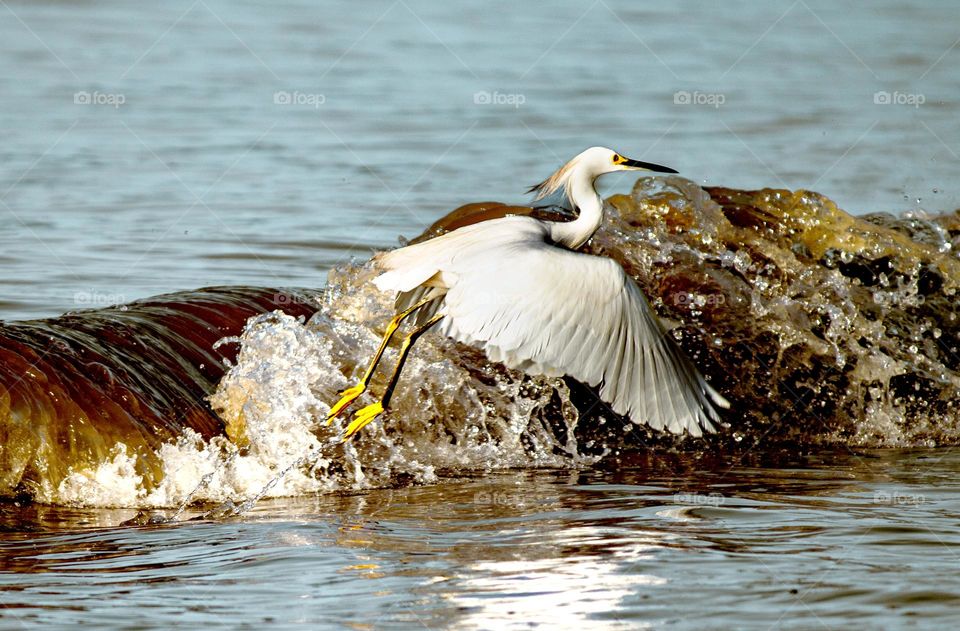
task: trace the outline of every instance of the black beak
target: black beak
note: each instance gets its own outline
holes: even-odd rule
[[[651,163],[630,159],[626,159],[622,164],[629,167],[644,169],[650,171],[664,173],[671,173],[675,174],[679,172],[671,168]]]

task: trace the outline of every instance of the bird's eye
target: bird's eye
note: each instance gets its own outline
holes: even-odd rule
[[[624,161],[624,158],[618,154],[614,154],[613,159],[613,164],[619,164]]]

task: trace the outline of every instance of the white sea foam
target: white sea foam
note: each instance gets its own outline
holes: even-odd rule
[[[592,461],[579,453],[572,431],[578,419],[566,386],[561,379],[531,378],[485,361],[480,353],[433,334],[422,337],[408,360],[389,412],[366,428],[351,443],[341,444],[336,437],[350,419],[348,413],[327,428],[324,419],[339,390],[355,382],[379,343],[380,330],[391,312],[387,298],[371,290],[354,292],[353,285],[361,281],[363,271],[349,267],[337,275],[318,314],[308,323],[277,311],[250,319],[239,341],[242,346],[234,366],[230,368],[209,401],[228,425],[228,436],[206,441],[189,429],[176,442],[163,445],[158,452],[163,474],[159,484],[147,489],[136,469],[136,457],[119,444],[110,459],[92,470],[72,471],[46,499],[53,502],[95,506],[175,507],[184,502],[241,502],[257,496],[274,497],[389,485],[400,479],[426,484],[437,479],[438,471],[541,466],[565,466]],[[561,442],[551,429],[544,410],[560,402],[570,438]],[[350,410],[370,402],[382,391],[383,374]],[[397,356],[391,349],[383,361],[387,375]]]

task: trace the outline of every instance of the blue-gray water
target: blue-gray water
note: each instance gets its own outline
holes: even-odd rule
[[[910,209],[950,210],[960,205],[955,179],[960,143],[956,73],[959,8],[946,3],[714,2],[632,3],[605,0],[551,4],[390,2],[264,3],[187,1],[158,4],[98,2],[8,2],[0,7],[0,121],[0,247],[7,272],[0,281],[2,317],[12,319],[131,299],[187,287],[224,283],[320,285],[331,263],[396,243],[397,234],[414,235],[440,215],[468,200],[523,200],[522,191],[586,146],[603,143],[636,157],[673,166],[695,181],[740,188],[779,187],[818,189],[852,212]],[[877,92],[887,92],[905,104],[875,105]],[[610,177],[605,190],[626,189],[627,179]],[[83,91],[104,104],[74,104]],[[689,92],[691,104],[675,104],[677,92]],[[917,108],[907,103],[911,94],[925,99]],[[475,104],[488,92],[494,104]]]
[[[953,209],[960,205],[957,64],[960,8],[947,3],[749,2],[438,3],[414,2],[261,3],[190,0],[160,4],[105,2],[0,2],[0,264],[0,319],[42,316],[210,284],[322,285],[332,264],[395,244],[461,203],[489,199],[520,201],[522,190],[585,146],[605,143],[633,157],[667,164],[703,184],[816,189],[852,212]],[[399,490],[271,501],[239,519],[151,529],[115,528],[134,513],[1,505],[4,526],[0,625],[9,628],[86,624],[91,627],[260,626],[264,621],[363,628],[527,625],[705,628],[943,627],[958,618],[956,456],[944,451],[852,453],[758,464],[666,462],[623,470],[499,475]],[[611,177],[604,190],[626,190],[630,181]]]

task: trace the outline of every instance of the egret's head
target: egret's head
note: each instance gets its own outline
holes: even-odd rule
[[[664,173],[677,173],[675,169],[628,158],[608,148],[599,146],[587,149],[576,156],[541,183],[532,187],[529,192],[536,192],[536,201],[545,198],[563,188],[569,198],[572,185],[578,178],[585,178],[591,183],[600,176],[610,172],[629,170],[641,170]]]

